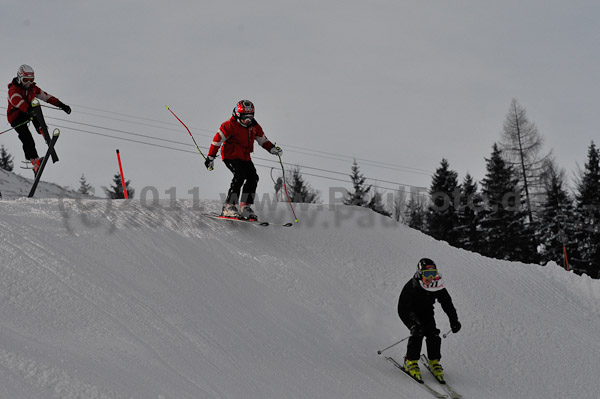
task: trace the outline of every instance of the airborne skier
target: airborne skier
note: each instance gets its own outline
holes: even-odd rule
[[[420,370],[418,364],[422,346],[423,338],[426,338],[429,366],[433,374],[440,382],[444,381],[443,370],[439,362],[441,357],[441,344],[440,331],[436,326],[434,315],[434,304],[436,300],[440,303],[444,312],[448,315],[452,332],[457,333],[461,328],[461,324],[458,320],[457,313],[450,296],[444,285],[435,263],[431,259],[423,258],[418,262],[416,274],[406,283],[400,294],[398,305],[398,314],[402,321],[409,329],[411,334],[408,342],[404,368],[415,380],[422,381]]]
[[[229,120],[222,123],[211,144],[205,163],[208,170],[213,170],[214,160],[220,147],[223,161],[233,175],[231,183],[221,215],[226,217],[259,220],[252,208],[254,201],[256,189],[259,178],[250,155],[253,151],[255,141],[273,155],[281,156],[283,150],[268,140],[259,124],[254,118],[255,108],[253,103],[248,100],[241,100],[236,105]],[[240,203],[240,210],[236,207],[239,199]]]
[[[35,79],[34,71],[32,67],[24,64],[19,67],[17,75],[8,86],[8,100],[7,117],[8,121],[18,134],[19,138],[23,144],[25,158],[31,162],[35,175],[42,161],[39,157],[36,148],[35,142],[28,127],[27,123],[33,114],[32,101],[36,98],[58,107],[68,114],[71,114],[71,108],[67,105],[63,103],[57,98],[47,93],[39,88],[34,81]],[[35,129],[41,134],[39,122],[34,117],[33,121]]]

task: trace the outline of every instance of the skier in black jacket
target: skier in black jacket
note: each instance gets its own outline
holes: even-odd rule
[[[435,264],[431,259],[423,258],[418,262],[417,271],[412,279],[407,282],[400,295],[398,305],[398,314],[404,324],[409,328],[411,335],[408,341],[404,367],[414,379],[422,381],[420,370],[418,364],[422,346],[423,338],[426,338],[426,342],[430,368],[435,376],[440,382],[444,382],[443,370],[439,362],[441,355],[441,344],[440,331],[436,326],[434,315],[434,304],[436,300],[440,303],[444,312],[448,315],[452,332],[457,333],[461,328],[461,324],[458,320],[457,313],[449,293],[444,286],[443,282]]]

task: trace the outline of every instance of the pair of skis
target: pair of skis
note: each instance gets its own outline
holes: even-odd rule
[[[269,226],[275,226],[290,227],[294,225],[291,222],[287,223],[276,223],[264,221],[253,220],[241,218],[229,217],[223,216],[216,213],[204,213],[201,215],[215,219],[226,220],[234,222],[246,223],[264,227]]]
[[[440,381],[436,379],[440,384],[443,389],[446,393],[442,393],[435,389],[430,385],[421,380],[418,380],[414,378],[405,370],[403,366],[391,357],[387,356],[384,358],[391,363],[397,368],[401,370],[413,382],[436,398],[440,398],[441,399],[445,398],[458,399],[463,397],[458,393],[445,381]],[[430,369],[428,360],[426,356],[422,354],[421,361],[425,368],[433,375],[433,371]]]

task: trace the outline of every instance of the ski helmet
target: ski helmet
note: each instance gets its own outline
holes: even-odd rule
[[[254,105],[251,101],[247,100],[240,100],[236,105],[233,111],[233,114],[237,121],[244,126],[248,126],[253,122],[254,118],[255,109]]]
[[[31,66],[24,64],[19,67],[19,68],[17,72],[17,79],[18,83],[26,88],[29,88],[33,82],[35,78],[34,70]]]
[[[434,261],[428,258],[423,258],[419,260],[417,267],[417,276],[420,278],[426,277],[427,278],[434,277],[434,278],[438,276],[438,272],[437,267]]]

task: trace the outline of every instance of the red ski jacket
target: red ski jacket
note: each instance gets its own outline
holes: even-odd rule
[[[14,78],[12,82],[8,86],[8,100],[7,117],[8,121],[11,125],[19,115],[28,111],[34,98],[36,98],[56,106],[60,106],[61,103],[59,99],[49,94],[42,90],[34,83],[27,89],[22,86],[17,82],[17,78]]]
[[[232,115],[230,119],[223,123],[214,137],[207,156],[216,156],[219,149],[221,147],[222,160],[229,160],[237,159],[247,161],[251,160],[250,154],[253,152],[255,139],[265,150],[270,151],[274,146],[265,135],[260,125],[255,121],[248,127],[241,126]]]

